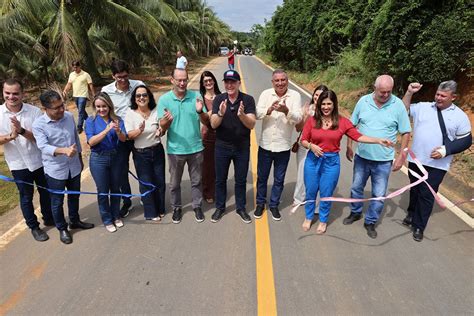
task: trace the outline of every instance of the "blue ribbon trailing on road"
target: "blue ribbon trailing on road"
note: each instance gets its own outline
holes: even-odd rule
[[[150,183],[142,181],[136,176],[131,172],[129,170],[129,174],[134,178],[141,184],[146,186],[151,187],[151,189],[142,194],[133,194],[111,193],[85,192],[81,191],[56,190],[36,185],[39,188],[46,190],[51,193],[56,194],[82,194],[93,195],[108,196],[112,196],[129,197],[127,198],[136,197],[142,197],[147,195],[157,189],[157,187]],[[0,174],[0,180],[11,182],[24,184],[28,185],[35,186],[35,184],[27,182],[20,180],[16,180]]]

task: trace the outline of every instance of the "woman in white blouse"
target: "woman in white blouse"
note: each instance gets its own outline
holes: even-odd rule
[[[125,118],[125,127],[128,133],[128,138],[134,141],[133,158],[136,171],[138,177],[141,181],[139,185],[140,193],[143,194],[152,189],[150,186],[143,183],[149,183],[155,185],[156,189],[141,198],[144,206],[144,216],[146,220],[160,221],[165,212],[165,155],[163,147],[161,143],[161,130],[158,123],[156,109],[156,103],[153,95],[149,88],[143,85],[136,87],[131,96],[131,110],[128,111]]]

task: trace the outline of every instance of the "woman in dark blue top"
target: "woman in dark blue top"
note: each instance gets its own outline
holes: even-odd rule
[[[101,92],[95,96],[92,104],[96,115],[90,117],[86,120],[85,129],[87,141],[91,148],[90,165],[90,170],[97,187],[98,193],[119,193],[120,173],[117,156],[117,147],[120,141],[124,142],[126,138],[124,123],[114,112],[114,106],[108,94]],[[117,227],[123,227],[123,223],[119,216],[120,206],[120,197],[104,195],[98,195],[98,199],[99,211],[103,222],[106,228],[109,232],[115,232]]]

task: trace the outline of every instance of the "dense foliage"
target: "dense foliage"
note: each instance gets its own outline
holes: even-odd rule
[[[399,83],[409,80],[421,80],[425,82],[438,82],[452,77],[457,73],[471,69],[474,61],[473,50],[473,25],[474,21],[473,6],[469,1],[459,0],[443,0],[439,1],[421,0],[370,0],[366,1],[346,0],[285,0],[282,6],[278,7],[272,18],[263,29],[255,26],[254,30],[262,37],[261,48],[269,52],[275,61],[286,64],[290,68],[306,71],[320,70],[337,63],[342,53],[352,50],[358,51],[362,50],[364,67],[372,73],[391,73]]]
[[[101,71],[107,70],[112,58],[126,59],[132,66],[155,64],[163,64],[172,60],[177,49],[182,49],[187,56],[214,53],[223,42],[231,42],[230,30],[202,0],[20,0],[0,0],[0,78],[15,76],[27,81],[39,82],[43,81],[47,82],[55,78],[63,78],[71,61],[79,59],[90,74],[97,80]]]

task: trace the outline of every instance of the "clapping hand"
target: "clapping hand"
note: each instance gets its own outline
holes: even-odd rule
[[[240,105],[238,109],[237,115],[240,116],[245,115],[245,107],[242,100],[241,102],[240,100]]]
[[[200,114],[203,112],[203,101],[201,99],[197,98],[196,99],[196,105],[195,103],[196,111],[199,115]]]
[[[165,108],[164,110],[164,114],[162,118],[163,119],[167,122],[171,122],[173,120],[173,116],[169,110]]]
[[[10,116],[11,127],[11,131],[17,135],[21,130],[22,129],[21,124],[16,117],[17,116],[12,116],[11,118]]]
[[[138,128],[140,132],[140,134],[143,133],[143,132],[145,128],[145,121],[142,121],[142,124],[141,122]]]
[[[219,106],[219,108],[218,115],[220,116],[224,116],[225,113],[227,108],[227,100],[223,100]]]
[[[65,155],[70,158],[74,156],[75,154],[76,156],[77,150],[77,146],[78,145],[74,144],[69,147],[67,147],[65,151]]]

